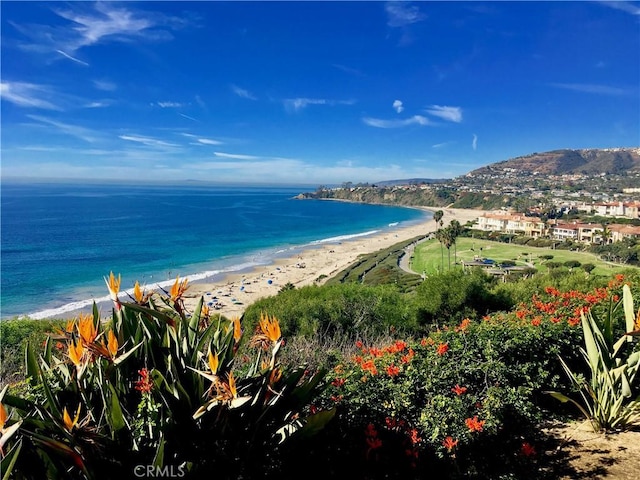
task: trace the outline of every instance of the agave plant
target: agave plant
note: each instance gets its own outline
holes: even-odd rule
[[[590,422],[595,431],[604,431],[623,430],[640,423],[640,397],[636,381],[640,360],[640,348],[634,337],[640,335],[640,310],[635,315],[632,295],[628,285],[623,285],[623,298],[617,302],[611,301],[610,307],[603,320],[598,319],[592,311],[582,313],[581,318],[585,348],[580,349],[589,368],[590,377],[588,381],[581,376],[574,373],[564,361],[560,360],[573,386],[580,392],[582,404],[559,392],[546,392],[564,403],[569,402],[577,406]],[[624,332],[620,337],[616,338],[616,312],[622,304],[625,322]]]
[[[188,286],[186,280],[177,279],[170,292],[151,294],[143,292],[137,283],[131,302],[122,302],[119,297],[120,279],[111,274],[106,281],[114,306],[110,320],[102,320],[95,304],[92,315],[81,315],[62,330],[51,335],[40,353],[30,344],[26,350],[26,369],[30,384],[27,394],[0,393],[0,413],[3,478],[112,478],[121,475],[130,479],[136,467],[171,468],[198,476],[215,472],[234,472],[232,479],[255,468],[278,468],[278,445],[290,438],[314,433],[333,417],[333,411],[306,414],[305,406],[322,390],[324,372],[308,372],[305,366],[286,368],[277,361],[278,353],[283,344],[277,319],[264,315],[257,330],[243,343],[242,319],[212,318],[201,297],[191,314],[184,306],[183,296]]]

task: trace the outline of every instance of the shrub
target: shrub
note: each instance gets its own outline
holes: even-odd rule
[[[341,341],[347,338],[354,341],[363,336],[378,336],[387,333],[391,330],[404,331],[415,329],[415,323],[410,313],[410,306],[403,295],[392,285],[371,286],[353,283],[347,283],[324,286],[308,286],[292,290],[284,291],[275,296],[262,299],[249,306],[244,313],[243,321],[249,329],[258,324],[260,316],[265,312],[270,312],[280,320],[283,334],[287,336],[301,336],[309,338],[320,335],[325,339],[336,338]]]
[[[11,429],[12,438],[2,437],[8,460],[2,466],[6,476],[13,469],[20,478],[131,478],[139,466],[175,469],[196,478],[214,475],[218,478],[267,478],[281,469],[283,443],[292,438],[301,441],[321,428],[333,415],[332,411],[305,412],[304,408],[321,390],[322,371],[314,372],[303,365],[290,368],[281,366],[277,357],[284,344],[278,322],[274,317],[263,316],[256,331],[243,346],[243,327],[239,319],[213,318],[201,299],[192,314],[186,312],[182,299],[188,282],[176,280],[171,290],[157,299],[135,289],[136,303],[121,303],[118,297],[120,281],[111,274],[108,284],[114,306],[112,320],[101,323],[95,306],[93,315],[82,315],[49,338],[41,355],[29,344],[26,351],[26,365],[31,390],[0,393],[3,430]]]
[[[574,400],[558,392],[547,392],[562,402],[570,402],[577,406],[586,416],[595,431],[625,430],[640,423],[640,398],[635,380],[640,364],[640,343],[634,340],[634,336],[640,335],[640,310],[637,316],[633,307],[633,297],[628,285],[623,286],[623,297],[609,308],[602,320],[592,311],[581,314],[581,322],[584,334],[585,348],[580,350],[589,369],[589,381],[572,371],[565,361],[561,359],[562,364],[574,387],[579,391],[582,398],[582,405]],[[623,308],[624,329],[619,329],[616,312]]]
[[[557,408],[545,391],[570,386],[557,359],[561,355],[571,366],[581,366],[575,345],[581,337],[580,311],[606,312],[610,294],[620,288],[620,278],[606,286],[584,293],[573,290],[563,291],[548,287],[517,307],[514,312],[489,315],[480,320],[463,319],[459,324],[443,328],[418,341],[399,340],[383,345],[358,344],[360,351],[355,357],[345,358],[329,375],[332,384],[323,395],[323,407],[337,407],[337,420],[326,433],[332,432],[331,445],[316,445],[316,454],[331,464],[349,461],[356,472],[375,472],[376,478],[423,478],[427,475],[453,477],[494,478],[509,474],[526,478],[531,475],[531,463],[522,454],[523,444],[534,445],[536,427],[542,419],[569,413],[562,410],[553,415],[551,408]]]
[[[479,270],[475,269],[469,273],[459,270],[455,270],[428,277],[415,291],[415,305],[418,324],[424,327],[438,324],[455,323],[466,317],[473,318],[484,315],[490,312],[510,308],[511,304],[502,296],[491,291],[497,281]]]
[[[61,327],[65,321],[57,320],[37,320],[17,318],[0,321],[0,385],[6,385],[24,379],[24,352],[27,342],[34,344],[41,345],[47,338],[47,333],[57,327]]]

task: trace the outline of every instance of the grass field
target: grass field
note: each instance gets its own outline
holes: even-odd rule
[[[601,260],[593,254],[589,253],[564,250],[553,250],[549,248],[532,247],[462,237],[457,239],[456,247],[451,246],[450,253],[451,268],[454,268],[454,255],[459,265],[461,261],[473,261],[475,256],[491,259],[498,263],[505,261],[513,261],[519,266],[532,266],[539,271],[545,272],[549,268],[545,265],[551,262],[562,263],[575,260],[583,264],[591,263],[597,267],[590,273],[597,275],[611,275],[634,267],[609,263]],[[442,268],[449,269],[449,256],[447,250],[436,240],[430,240],[417,245],[411,263],[411,268],[418,273],[434,274]],[[540,257],[546,255],[553,255],[552,259],[546,260]]]

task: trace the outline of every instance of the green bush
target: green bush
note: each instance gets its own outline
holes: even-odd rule
[[[562,408],[544,391],[571,388],[558,359],[559,355],[577,371],[586,373],[576,346],[581,341],[580,312],[591,310],[597,314],[607,311],[610,296],[620,294],[621,277],[610,281],[607,286],[581,291],[570,289],[560,291],[552,285],[542,289],[509,313],[498,313],[473,321],[466,319],[454,326],[446,326],[422,339],[414,341],[398,340],[381,345],[358,344],[360,353],[344,358],[330,374],[331,385],[323,394],[322,407],[337,407],[337,420],[317,438],[309,454],[326,460],[327,465],[350,464],[350,474],[370,475],[376,478],[422,478],[441,475],[447,478],[497,478],[513,475],[517,478],[530,478],[535,465],[528,456],[535,448],[540,421],[551,418],[566,418],[574,413],[568,408]],[[328,475],[336,472],[322,470]]]
[[[0,321],[0,385],[6,385],[24,379],[24,352],[27,342],[38,345],[43,344],[48,337],[48,333],[57,328],[61,328],[65,321],[59,320],[8,319]]]
[[[497,281],[480,270],[474,269],[469,272],[458,270],[454,270],[430,276],[415,290],[414,301],[418,325],[425,327],[441,324],[456,323],[466,317],[476,318],[493,311],[509,309],[512,305],[506,297],[491,290]]]
[[[414,331],[415,326],[406,297],[392,285],[371,286],[353,283],[346,283],[323,286],[310,286],[281,292],[275,296],[262,299],[249,306],[245,311],[243,321],[247,328],[255,328],[262,313],[267,312],[279,318],[284,336],[301,336],[310,338],[320,334],[324,338],[336,338],[343,341],[346,337],[354,341],[363,336],[376,336],[387,333],[391,330],[402,331]]]

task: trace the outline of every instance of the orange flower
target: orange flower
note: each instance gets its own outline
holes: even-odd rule
[[[185,292],[188,288],[187,284],[189,279],[185,278],[181,283],[178,275],[170,291],[171,300],[175,302],[181,299]]]
[[[467,387],[462,386],[462,387],[457,384],[451,390],[459,396],[463,394],[467,391]]]
[[[3,404],[1,402],[0,404],[0,432],[2,432],[6,423],[8,416],[7,412]]]
[[[142,301],[144,297],[143,291],[141,289],[139,282],[136,280],[134,287],[133,294],[134,292],[134,297],[137,303],[142,303]]]
[[[81,313],[79,316],[78,323],[77,327],[79,335],[85,345],[89,345],[93,343],[97,335],[97,331],[95,325],[94,318],[90,315],[86,315]]]
[[[541,318],[539,317],[535,317],[535,318],[531,320],[531,325],[536,327],[540,326],[541,322]]]
[[[229,372],[228,377],[228,384],[230,392],[233,398],[237,398],[237,391],[235,378],[232,372]]]
[[[445,354],[449,349],[449,347],[448,343],[440,343],[437,348],[437,354],[441,356]]]
[[[270,317],[267,315],[261,314],[259,325],[262,332],[268,339],[275,343],[281,338],[281,332],[278,321],[276,317]]]
[[[119,310],[120,304],[118,297],[118,294],[120,289],[121,281],[121,277],[119,273],[117,280],[114,275],[112,271],[110,273],[109,279],[105,278],[105,282],[109,291],[111,300],[115,303],[116,306]]]
[[[443,442],[443,446],[449,451],[456,447],[459,441],[458,439],[454,440],[451,436],[447,436],[444,440]]]
[[[66,429],[70,432],[72,431],[75,426],[76,426],[79,419],[81,407],[79,403],[78,408],[76,414],[73,420],[71,419],[66,407],[64,408],[63,413],[63,422]]]
[[[84,347],[81,342],[76,343],[72,341],[69,345],[68,355],[72,362],[77,366],[81,365],[83,355],[85,351]]]
[[[476,432],[481,432],[483,431],[483,427],[485,423],[485,420],[483,420],[479,421],[477,416],[472,417],[474,418],[469,418],[465,419],[465,421],[466,425],[471,432],[478,431]]]
[[[278,368],[274,368],[271,372],[269,380],[269,384],[273,386],[276,383],[280,380],[282,376],[282,371]]]
[[[397,376],[399,374],[400,370],[398,367],[392,364],[393,365],[388,366],[386,372],[387,370],[387,374],[391,377]]]
[[[466,332],[470,326],[471,324],[471,320],[468,318],[466,318],[462,320],[461,324],[457,327],[455,328],[456,332]]]
[[[242,336],[242,331],[241,327],[240,318],[236,317],[232,320],[234,328],[234,334],[233,332],[235,343],[239,342]]]
[[[219,366],[219,361],[217,352],[214,356],[212,352],[209,352],[208,361],[209,366],[213,374],[216,374]]]
[[[118,341],[114,334],[112,330],[108,330],[108,337],[107,348],[111,357],[115,359],[119,345],[118,346]]]

